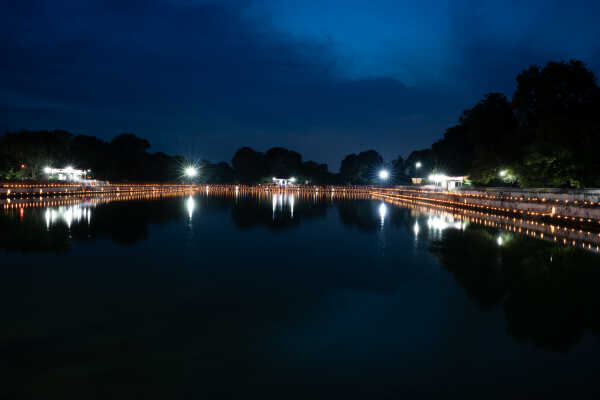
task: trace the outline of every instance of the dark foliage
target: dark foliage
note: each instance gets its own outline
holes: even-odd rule
[[[343,183],[355,185],[365,185],[377,183],[377,169],[383,167],[383,159],[375,150],[369,150],[357,154],[351,154],[347,156],[342,160],[340,170],[340,177]]]
[[[0,136],[0,173],[2,179],[20,179],[41,180],[46,179],[43,170],[46,166],[61,167],[69,165],[81,169],[91,169],[93,176],[99,179],[115,181],[143,181],[162,182],[177,181],[179,173],[179,167],[184,160],[180,157],[169,156],[163,153],[148,153],[151,144],[146,140],[129,133],[118,135],[109,144],[93,136],[74,135],[64,131],[21,131]]]
[[[489,93],[472,109],[464,111],[457,125],[447,129],[442,139],[432,145],[431,149],[414,152],[407,160],[409,171],[414,173],[414,162],[418,160],[424,163],[423,171],[430,173],[436,170],[455,175],[468,175],[477,184],[488,184],[517,183],[522,186],[559,187],[566,186],[583,187],[600,187],[600,159],[595,155],[600,142],[600,91],[593,73],[580,61],[550,62],[544,67],[533,66],[519,74],[517,78],[517,87],[512,103],[501,93]],[[505,171],[502,178],[499,171]]]
[[[311,161],[302,162],[302,157],[299,153],[280,147],[275,147],[270,149],[264,153],[258,152],[248,147],[244,147],[237,150],[232,160],[233,171],[237,182],[252,184],[253,183],[265,183],[272,182],[272,177],[285,178],[289,178],[294,177],[299,183],[328,184],[336,183],[338,177],[334,174],[329,172],[327,164],[321,164]]]

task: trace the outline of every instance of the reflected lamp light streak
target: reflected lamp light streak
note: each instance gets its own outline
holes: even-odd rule
[[[195,200],[190,196],[186,201],[186,207],[190,221],[192,218],[195,207]]]
[[[379,214],[381,219],[381,226],[383,226],[384,225],[384,221],[387,214],[387,206],[383,203],[381,203],[378,209]]]

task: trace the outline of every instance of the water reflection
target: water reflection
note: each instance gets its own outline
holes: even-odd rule
[[[575,229],[467,210],[460,211],[414,203],[392,204],[330,192],[318,194],[286,193],[268,193],[252,195],[236,190],[227,195],[206,190],[194,196],[158,201],[147,201],[142,197],[134,197],[125,202],[125,197],[86,199],[77,203],[36,208],[21,204],[17,207],[5,208],[0,215],[0,248],[9,251],[69,251],[76,242],[108,238],[120,244],[131,244],[149,239],[151,225],[166,226],[170,221],[186,220],[190,223],[199,209],[209,213],[221,213],[241,231],[260,226],[276,231],[299,229],[304,224],[326,220],[329,210],[337,211],[337,221],[350,232],[355,229],[368,233],[378,232],[376,240],[380,262],[386,261],[391,247],[408,250],[414,240],[420,239],[416,250],[431,252],[482,309],[488,311],[501,306],[509,325],[509,333],[516,339],[554,350],[568,350],[588,331],[597,333],[600,320],[596,312],[600,304],[600,296],[594,288],[600,281],[594,244],[597,236]],[[406,237],[397,237],[395,232],[406,232]],[[393,253],[402,260],[406,253]]]
[[[430,249],[440,260],[445,269],[453,273],[456,279],[485,311],[498,306],[503,307],[509,326],[509,334],[518,339],[548,349],[564,351],[579,341],[587,329],[596,334],[600,333],[600,320],[597,313],[600,302],[597,286],[600,281],[600,271],[597,267],[599,260],[597,255],[573,248],[559,246],[529,238],[516,239],[509,234],[496,232],[492,229],[469,229],[465,231],[451,231],[441,240],[434,241]]]
[[[190,222],[191,221],[193,216],[194,208],[195,210],[196,203],[193,197],[191,195],[186,201],[186,207],[188,214]]]
[[[135,389],[149,397],[169,398],[172,386],[196,393],[199,374],[207,378],[201,387],[222,390],[248,377],[268,383],[329,382],[333,370],[341,383],[359,376],[361,385],[379,388],[391,384],[411,385],[414,380],[428,386],[432,379],[432,358],[449,377],[445,384],[459,390],[465,376],[492,380],[511,373],[547,381],[546,372],[580,383],[578,373],[594,374],[598,345],[583,339],[600,333],[599,257],[587,244],[596,240],[585,232],[466,210],[461,211],[412,203],[396,204],[328,192],[319,194],[277,193],[250,195],[238,189],[227,195],[203,187],[196,195],[150,200],[138,198],[105,202],[90,199],[80,203],[4,208],[0,213],[0,249],[44,254],[2,254],[4,269],[2,300],[6,331],[0,342],[4,358],[12,367],[3,376],[16,393],[26,387],[39,396],[65,384],[83,398],[90,385],[115,385],[140,377]],[[572,361],[585,353],[594,361],[587,370]],[[489,365],[485,372],[468,366],[472,365]],[[49,254],[53,251],[71,251],[69,256]],[[189,224],[202,214],[203,224]],[[559,353],[577,349],[568,358]],[[523,343],[539,349],[524,351]],[[503,381],[494,389],[502,391]]]
[[[120,244],[133,244],[148,237],[149,225],[162,223],[179,218],[178,208],[165,205],[172,204],[171,198],[182,197],[181,193],[141,193],[136,194],[117,194],[96,196],[92,198],[76,196],[65,196],[61,198],[23,199],[5,203],[0,212],[0,248],[9,251],[29,252],[48,251],[61,252],[70,250],[73,242],[92,241],[103,238],[108,238]],[[163,199],[166,203],[152,201]]]
[[[387,206],[383,203],[381,203],[378,209],[380,218],[381,220],[381,227],[385,226],[384,225],[385,217],[387,214]]]
[[[76,205],[55,207],[50,207],[45,210],[44,217],[46,224],[46,228],[49,229],[59,221],[64,223],[69,229],[73,222],[78,223],[84,220],[89,226],[91,219],[91,205],[88,203],[84,203],[80,205]]]

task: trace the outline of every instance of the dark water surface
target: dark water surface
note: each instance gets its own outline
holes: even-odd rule
[[[125,399],[150,398],[398,398],[403,394],[438,397],[523,398],[533,394],[548,397],[592,398],[599,393],[598,374],[600,362],[600,256],[596,253],[481,224],[444,213],[364,199],[333,198],[329,196],[222,196],[202,193],[190,198],[184,197],[24,209],[0,209],[0,305],[2,326],[0,332],[1,373],[0,398]]]

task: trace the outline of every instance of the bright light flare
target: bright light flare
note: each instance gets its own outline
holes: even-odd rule
[[[416,162],[415,167],[416,165],[417,170],[419,168],[421,168],[422,164],[421,162]]]
[[[380,179],[385,180],[387,180],[389,177],[389,173],[386,169],[379,171],[378,175]]]
[[[500,177],[505,177],[507,174],[507,170],[501,170],[499,173]]]
[[[198,173],[197,169],[193,167],[188,167],[186,168],[185,168],[184,172],[186,176],[191,178],[196,176]]]

